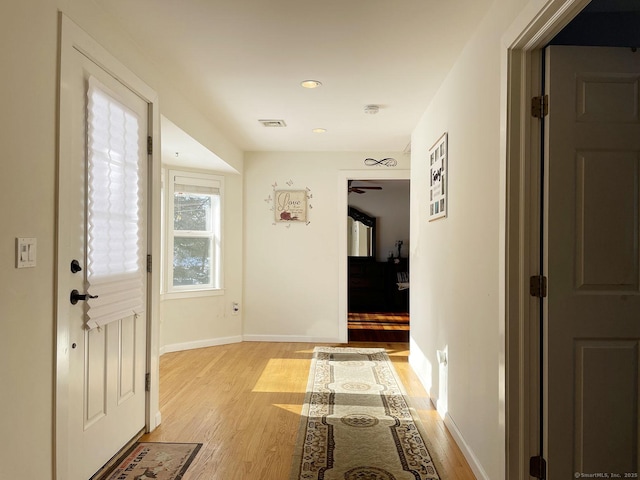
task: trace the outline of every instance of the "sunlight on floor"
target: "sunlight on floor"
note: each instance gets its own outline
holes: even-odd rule
[[[294,414],[299,416],[302,412],[302,404],[271,404],[274,406],[282,409],[286,411]]]
[[[408,357],[409,355],[409,351],[408,349],[402,350],[392,350],[387,348],[387,352],[388,356],[393,357],[391,356],[398,357]]]

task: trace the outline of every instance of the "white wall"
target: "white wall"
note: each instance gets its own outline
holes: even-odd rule
[[[339,227],[346,227],[346,194],[344,202],[344,217],[339,214],[339,188],[346,192],[346,179],[339,183],[340,171],[346,170],[379,171],[381,167],[366,167],[362,161],[368,157],[381,158],[392,157],[399,161],[396,169],[406,169],[409,164],[409,156],[396,152],[364,152],[328,153],[272,152],[268,153],[247,153],[245,159],[244,183],[245,229],[244,338],[250,340],[270,340],[337,341],[339,325]],[[274,213],[270,211],[271,203],[264,200],[273,195],[272,186],[276,181],[280,188],[309,188],[312,195],[309,224],[273,225]],[[295,183],[290,187],[285,183],[290,180]]]
[[[0,280],[0,430],[3,438],[0,459],[2,478],[50,478],[52,461],[53,337],[53,294],[55,175],[55,150],[57,23],[56,5],[54,1],[43,1],[36,7],[30,2],[14,2],[4,6],[0,22],[0,61],[3,66],[0,93],[0,144],[3,150],[2,171],[0,178]],[[15,237],[36,237],[38,241],[37,267],[15,270]]]
[[[504,479],[505,432],[499,417],[502,400],[499,388],[501,380],[500,356],[504,351],[500,335],[501,318],[499,300],[500,233],[505,221],[499,215],[500,193],[500,134],[501,36],[523,6],[525,1],[498,0],[479,26],[413,133],[412,141],[411,282],[411,361],[441,411],[446,413],[446,422],[458,439],[479,478]],[[427,199],[429,180],[426,167],[428,150],[444,132],[448,132],[449,178],[448,218],[428,223]],[[436,350],[448,350],[448,367],[442,370],[437,363]]]
[[[164,295],[161,301],[160,310],[161,319],[160,342],[161,353],[242,341],[242,310],[234,314],[231,307],[234,302],[242,303],[242,273],[243,269],[242,248],[242,177],[238,174],[210,171],[205,172],[224,176],[223,245],[223,288],[221,294],[213,296],[201,296],[182,298],[170,295]],[[189,171],[202,171],[204,170],[182,169]],[[170,215],[168,221],[172,221]]]
[[[0,143],[3,151],[0,199],[2,205],[0,239],[0,428],[4,438],[0,452],[1,478],[30,478],[45,480],[52,478],[53,460],[54,337],[55,333],[54,304],[54,265],[55,243],[57,83],[58,10],[62,10],[107,49],[151,86],[159,94],[161,111],[191,135],[241,172],[243,154],[222,136],[214,125],[171,85],[166,83],[165,76],[155,70],[125,34],[117,29],[111,19],[87,0],[30,0],[23,2],[10,2],[4,5],[0,21],[0,62],[4,71],[0,81]],[[38,243],[37,267],[29,269],[14,269],[15,237],[37,237]],[[231,245],[229,266],[241,269],[241,246]],[[237,231],[241,228],[242,218],[235,218],[229,229]],[[235,188],[241,189],[241,180]]]

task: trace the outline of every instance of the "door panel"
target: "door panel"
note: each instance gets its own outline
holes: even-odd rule
[[[638,105],[639,101],[638,95],[640,83],[637,75],[620,72],[604,72],[598,75],[580,73],[577,77],[577,122],[609,123],[636,123],[640,121]]]
[[[546,80],[549,97],[549,115],[545,121],[546,149],[545,269],[548,277],[548,295],[545,305],[546,382],[545,389],[545,452],[550,480],[575,478],[576,474],[624,474],[638,472],[639,436],[639,411],[640,267],[639,259],[640,183],[640,133],[638,88],[640,76],[640,56],[629,49],[551,46],[547,51]]]
[[[638,193],[639,163],[638,152],[604,151],[581,151],[577,153],[576,197],[577,227],[577,287],[582,291],[618,292],[623,291],[638,291],[639,267],[636,240],[638,236],[638,207],[640,200]]]
[[[122,403],[135,394],[136,380],[136,326],[134,317],[130,317],[122,320],[118,326],[120,338],[118,344],[120,344],[118,378],[118,402]]]
[[[84,383],[84,390],[83,395],[86,400],[84,425],[83,428],[88,429],[96,422],[100,420],[106,415],[107,409],[107,373],[106,369],[107,347],[107,336],[105,330],[95,329],[87,332],[85,340],[85,346],[86,358],[83,363],[88,367],[85,370],[86,379]]]
[[[637,461],[638,389],[638,377],[639,351],[637,341],[611,340],[576,340],[575,361],[576,369],[575,456],[577,472],[602,472],[603,465],[602,458],[606,458],[607,473],[629,473],[636,472]],[[607,415],[606,412],[616,412],[616,415]]]

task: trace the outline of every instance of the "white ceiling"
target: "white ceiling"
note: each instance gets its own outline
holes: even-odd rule
[[[409,145],[411,132],[491,1],[485,0],[277,0],[93,0],[117,19],[133,40],[190,101],[215,123],[230,140],[244,151],[402,151]],[[286,121],[286,128],[268,128],[259,123],[258,119],[280,119]],[[320,80],[324,86],[314,90],[303,89],[299,84],[306,79]],[[378,115],[366,115],[363,108],[370,103],[381,106]],[[315,134],[310,131],[318,126],[328,130],[323,134]]]

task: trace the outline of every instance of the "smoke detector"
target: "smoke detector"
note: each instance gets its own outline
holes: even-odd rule
[[[370,115],[377,114],[379,111],[379,106],[377,105],[366,105],[364,108],[364,113],[367,114],[372,114]]]

